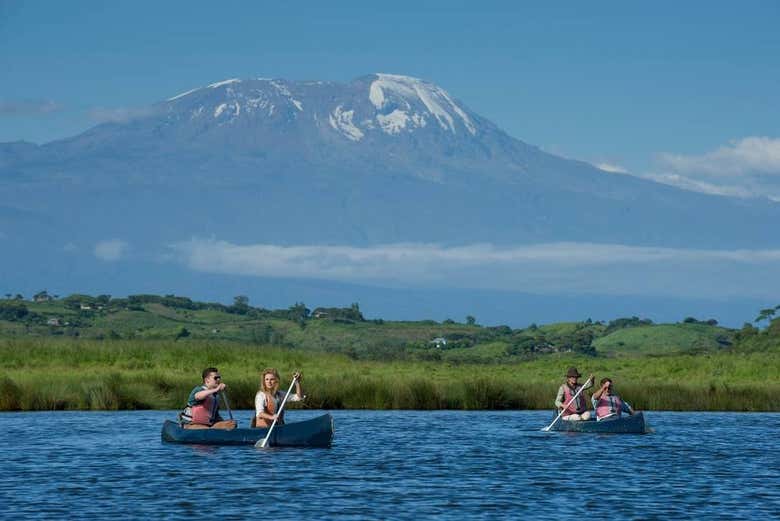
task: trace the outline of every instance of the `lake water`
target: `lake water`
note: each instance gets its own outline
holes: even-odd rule
[[[624,519],[780,518],[780,414],[696,413],[649,412],[646,416],[655,432],[645,435],[600,435],[539,432],[551,420],[549,411],[490,412],[420,411],[334,411],[336,434],[330,449],[256,449],[252,447],[201,447],[161,443],[160,430],[164,418],[174,418],[174,412],[144,411],[140,412],[61,412],[0,414],[1,448],[6,463],[0,495],[0,518],[166,519],[413,519],[544,519],[582,516]],[[288,422],[313,417],[321,412],[297,410],[288,413]],[[251,412],[236,413],[244,427]]]

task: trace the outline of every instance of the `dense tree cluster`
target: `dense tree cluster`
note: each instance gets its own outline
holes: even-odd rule
[[[342,323],[357,322],[363,322],[365,319],[361,312],[357,303],[353,303],[349,308],[321,307],[316,308],[312,313],[312,317],[318,319],[327,319]]]
[[[765,322],[767,323],[766,327],[762,330],[750,323],[745,323],[741,329],[735,334],[735,341],[734,348],[741,351],[763,351],[771,349],[776,349],[780,347],[780,317],[773,318],[780,309],[780,305],[770,308],[762,309],[754,322],[760,325]]]
[[[718,321],[714,319],[703,320],[699,320],[693,317],[686,317],[683,321],[683,323],[688,324],[699,324],[712,326],[716,326],[718,323]]]
[[[613,320],[608,323],[605,333],[607,334],[620,329],[635,327],[648,326],[653,324],[652,320],[648,319],[641,319],[635,316],[630,317],[626,317]]]
[[[26,305],[22,302],[15,300],[8,300],[4,301],[0,301],[0,319],[2,320],[15,321],[23,319],[30,313]]]

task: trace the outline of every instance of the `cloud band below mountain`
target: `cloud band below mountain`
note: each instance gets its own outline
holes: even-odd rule
[[[367,247],[333,246],[283,246],[266,244],[238,245],[223,241],[195,239],[172,245],[173,257],[194,270],[204,272],[269,277],[311,278],[385,286],[432,287],[449,287],[521,291],[548,294],[597,294],[727,298],[736,296],[775,297],[780,292],[777,271],[780,266],[780,250],[695,250],[584,243],[554,243],[512,247],[501,247],[485,244],[451,247],[429,244],[396,244]]]

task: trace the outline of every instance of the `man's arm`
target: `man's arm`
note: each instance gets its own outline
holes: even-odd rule
[[[564,405],[563,401],[564,397],[564,391],[563,386],[560,386],[557,393],[555,400],[555,407],[558,409],[562,409]]]
[[[205,389],[198,392],[194,395],[195,400],[200,401],[204,400],[207,396],[215,394],[225,389],[226,385],[224,383],[220,383],[218,386],[213,389]]]
[[[594,400],[598,400],[602,395],[608,389],[610,384],[609,382],[605,382],[600,388],[593,393],[592,398]]]

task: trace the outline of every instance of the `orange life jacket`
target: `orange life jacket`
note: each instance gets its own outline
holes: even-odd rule
[[[264,408],[263,410],[266,414],[273,415],[276,413],[277,407],[277,397],[274,395],[270,395],[267,393],[265,393],[266,397]],[[255,424],[257,428],[265,428],[270,427],[272,421],[266,419],[257,415]],[[277,421],[277,425],[284,423],[283,412],[280,416]]]

